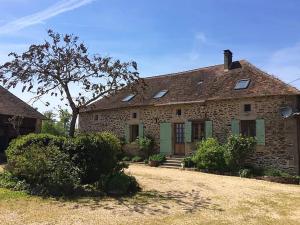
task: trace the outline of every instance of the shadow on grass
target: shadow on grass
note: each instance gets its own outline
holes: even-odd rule
[[[224,211],[217,205],[212,203],[210,198],[206,198],[202,196],[199,191],[184,192],[180,191],[159,192],[155,190],[151,190],[137,193],[136,195],[123,197],[98,197],[80,198],[76,198],[65,200],[60,199],[62,206],[66,205],[68,200],[76,204],[72,208],[77,209],[83,207],[90,207],[90,209],[95,210],[101,208],[108,210],[122,211],[126,211],[128,213],[134,213],[151,215],[162,214],[169,214],[174,213],[173,209],[181,211],[185,213],[191,213],[205,209],[217,211]]]

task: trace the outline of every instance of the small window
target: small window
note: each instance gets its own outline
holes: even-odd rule
[[[137,137],[138,139],[139,131],[139,125],[130,125],[130,142],[132,142],[136,141]]]
[[[132,114],[132,118],[135,118],[133,119],[137,118],[137,113],[135,112],[133,113]]]
[[[256,135],[256,121],[254,120],[242,120],[240,124],[241,124],[241,134],[246,137],[255,137]]]
[[[250,83],[250,79],[244,79],[237,81],[237,82],[234,88],[236,90],[247,89]]]
[[[167,95],[165,94],[169,91],[167,90],[162,90],[160,91],[152,98],[157,99],[163,97],[165,95]]]
[[[124,102],[128,102],[134,98],[135,96],[135,94],[131,94],[127,96],[123,99],[121,100]]]
[[[245,104],[244,107],[244,112],[251,112],[251,104]]]
[[[177,109],[176,111],[176,115],[179,116],[183,115],[182,114],[182,113],[181,109]]]
[[[192,125],[192,141],[195,142],[200,141],[205,138],[203,137],[205,136],[204,133],[205,133],[204,126],[204,122],[193,122]]]
[[[94,116],[94,121],[98,121],[99,117],[96,113]]]

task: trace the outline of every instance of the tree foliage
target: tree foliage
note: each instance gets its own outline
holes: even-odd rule
[[[49,38],[41,44],[34,44],[30,46],[28,50],[21,54],[13,53],[8,54],[13,59],[3,64],[0,68],[0,79],[6,88],[15,88],[19,83],[23,86],[21,91],[27,91],[35,94],[34,101],[38,100],[45,95],[49,95],[60,98],[61,101],[66,100],[67,104],[71,109],[72,115],[69,134],[73,137],[74,133],[76,120],[80,110],[81,110],[89,104],[98,99],[115,93],[116,91],[125,86],[131,87],[133,83],[139,81],[136,62],[122,62],[119,60],[115,60],[110,57],[102,57],[98,55],[90,55],[86,46],[83,42],[80,42],[78,37],[71,34],[62,35],[49,29],[48,34]],[[49,101],[44,104],[49,105]]]

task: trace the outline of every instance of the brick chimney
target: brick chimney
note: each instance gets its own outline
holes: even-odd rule
[[[231,51],[228,49],[226,50],[224,50],[224,70],[227,71],[231,69],[232,59],[232,55],[233,55]]]

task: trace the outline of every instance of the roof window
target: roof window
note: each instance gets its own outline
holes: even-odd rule
[[[234,88],[236,90],[247,89],[249,85],[251,80],[249,79],[244,79],[237,81],[237,82]]]
[[[123,99],[122,98],[122,102],[129,102],[131,100],[135,97],[135,94],[130,94],[127,96]]]
[[[159,91],[153,98],[155,99],[158,99],[162,97],[167,94],[168,90],[163,90]]]

